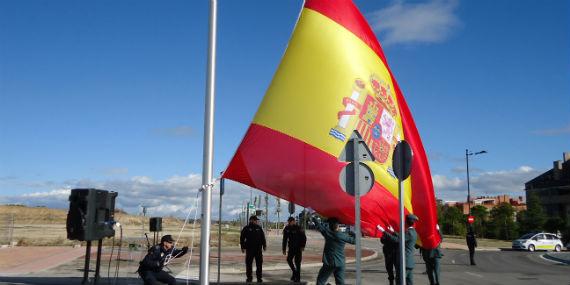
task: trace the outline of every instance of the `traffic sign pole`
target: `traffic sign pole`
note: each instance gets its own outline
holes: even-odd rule
[[[398,184],[399,209],[400,227],[399,241],[400,261],[400,265],[399,269],[400,273],[400,284],[406,285],[405,272],[405,234],[404,211],[404,205],[403,180],[400,180]]]
[[[392,164],[394,171],[394,173],[399,182],[398,185],[399,207],[400,225],[399,243],[400,259],[400,266],[399,270],[400,274],[400,284],[405,285],[405,246],[404,248],[405,243],[404,204],[404,180],[410,175],[411,169],[412,154],[410,145],[405,141],[400,141],[396,146],[393,153]]]
[[[373,161],[374,157],[365,142],[356,130],[354,131],[339,158],[340,161],[351,162],[345,166],[341,172],[339,177],[341,186],[348,194],[354,196],[355,202],[355,217],[354,226],[355,230],[356,274],[356,284],[361,284],[361,239],[362,235],[361,226],[361,201],[360,196],[365,194],[370,191],[374,183],[374,176],[372,170],[364,163],[361,164],[361,161]]]
[[[355,246],[356,254],[355,252],[356,266],[356,284],[361,284],[361,226],[360,219],[361,221],[360,200],[360,180],[359,182],[360,174],[359,176],[360,162],[359,148],[360,138],[352,138],[353,156],[353,160],[354,168],[353,166],[354,176],[354,187],[355,209]]]
[[[374,175],[371,169],[360,161],[374,161],[374,156],[356,129],[352,134],[342,153],[339,155],[339,161],[349,162],[343,169],[339,176],[339,180],[341,187],[345,190],[347,194],[354,196],[355,202],[355,218],[354,225],[355,229],[356,273],[356,284],[361,284],[361,239],[362,235],[361,230],[361,203],[360,196],[369,192],[374,183]]]

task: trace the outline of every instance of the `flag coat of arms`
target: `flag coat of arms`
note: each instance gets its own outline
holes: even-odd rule
[[[414,213],[420,219],[416,226],[420,243],[427,248],[434,248],[441,241],[436,229],[437,219],[435,197],[426,155],[409,109],[388,64],[378,41],[364,18],[351,0],[307,0],[305,4],[280,65],[252,122],[223,176],[306,207],[310,207],[326,217],[337,217],[345,224],[354,224],[354,197],[344,192],[339,182],[339,175],[347,162],[339,161],[339,157],[354,130],[358,131],[375,157],[375,161],[366,162],[373,172],[375,180],[372,189],[361,198],[361,224],[364,235],[380,237],[382,233],[376,230],[376,225],[391,226],[398,231],[399,225],[398,181],[392,171],[392,153],[398,141],[405,140],[411,145],[413,155],[411,176],[404,181],[406,213]]]

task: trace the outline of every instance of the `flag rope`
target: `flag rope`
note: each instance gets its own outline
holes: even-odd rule
[[[192,229],[190,245],[190,251],[188,260],[186,264],[186,284],[189,285],[189,275],[191,262],[193,254],[196,224],[197,218],[199,197],[201,192],[209,187],[211,189],[220,181],[221,177],[218,177],[212,181],[208,184],[201,185],[197,190],[196,197],[194,200],[194,205],[190,208],[183,224],[180,230],[173,246],[173,249],[170,254],[166,257],[164,265],[166,266],[175,258],[179,255],[172,256],[172,252],[176,249],[176,246],[184,230],[193,211],[194,211],[194,217],[192,225]]]

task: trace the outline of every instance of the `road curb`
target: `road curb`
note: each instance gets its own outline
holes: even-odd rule
[[[504,249],[499,248],[489,247],[478,247],[474,250],[477,251],[501,251]],[[459,247],[442,247],[443,249],[450,250],[461,250],[468,251],[468,249],[465,245],[465,248]]]
[[[565,259],[554,256],[553,255],[552,253],[546,253],[542,255],[545,258],[554,261],[562,263],[569,265],[570,265],[570,260]]]
[[[503,251],[499,248],[494,248],[488,247],[490,248],[476,248],[476,251]]]

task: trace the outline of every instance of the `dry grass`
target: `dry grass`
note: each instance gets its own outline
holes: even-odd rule
[[[12,241],[16,241],[19,246],[40,246],[73,245],[81,242],[67,240],[66,224],[67,210],[41,207],[30,207],[15,205],[0,205],[0,227],[0,237],[7,236],[8,219],[14,218],[13,236]],[[115,219],[122,224],[123,234],[123,245],[135,244],[141,246],[146,246],[147,242],[144,232],[148,234],[151,243],[153,243],[153,233],[149,232],[148,227],[149,219],[140,216],[130,215],[118,210],[115,214]],[[160,234],[170,234],[175,238],[179,237],[178,244],[189,245],[194,239],[194,246],[198,246],[200,241],[200,224],[190,222],[186,225],[184,230],[180,233],[184,220],[171,217],[164,217],[162,222],[163,230]],[[239,246],[239,229],[232,227],[222,229],[222,237],[224,245],[233,246]],[[217,226],[212,226],[211,242],[212,246],[217,246],[218,238]],[[113,239],[104,239],[104,244],[109,245],[113,244]],[[118,243],[120,233],[117,229],[115,243]],[[0,244],[9,242],[0,239]]]
[[[61,209],[54,209],[43,207],[28,207],[20,205],[0,205],[0,216],[5,216],[14,215],[17,224],[35,225],[39,224],[43,225],[50,224],[65,224],[67,217],[67,210]],[[126,226],[140,226],[143,221],[142,216],[130,215],[119,210],[115,214],[115,220],[119,221]],[[183,220],[171,217],[165,217],[163,220],[163,227],[181,227],[184,221]],[[146,217],[144,221],[146,227],[148,224],[148,217]]]
[[[9,205],[5,206],[0,206],[0,216],[8,216],[13,215],[17,223],[22,224],[57,224],[65,221],[67,216],[67,211],[58,209],[51,209],[43,207],[30,207],[15,205]]]

